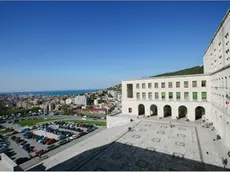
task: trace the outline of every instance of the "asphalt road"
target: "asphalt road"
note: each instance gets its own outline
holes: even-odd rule
[[[42,155],[42,156],[46,157],[50,157],[70,147],[92,136],[93,135],[102,131],[107,128],[103,126],[104,127],[100,127],[96,130],[88,134],[74,140],[57,148]],[[25,170],[35,165],[41,161],[43,161],[38,158],[40,157],[35,157],[37,158],[34,158],[20,165],[20,167],[24,170]]]
[[[82,117],[81,116],[77,116],[63,115],[56,115],[51,117],[54,117],[52,118],[63,119],[69,119],[82,120]],[[31,116],[16,118],[8,120],[5,121],[23,120],[22,119],[26,120],[28,119],[32,119],[37,118],[35,119],[46,118],[51,118],[50,116],[46,116],[42,115],[43,116]],[[100,121],[105,121],[107,120],[99,119],[95,119],[95,120]],[[86,118],[89,120],[94,120],[93,118]]]

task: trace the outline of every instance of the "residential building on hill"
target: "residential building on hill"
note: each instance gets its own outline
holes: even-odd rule
[[[79,105],[87,106],[89,103],[89,97],[85,95],[83,95],[81,96],[79,95],[75,97],[74,100],[74,104]]]

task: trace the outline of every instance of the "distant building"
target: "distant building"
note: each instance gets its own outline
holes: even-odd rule
[[[65,100],[60,100],[60,104],[65,104],[66,103]]]
[[[74,99],[74,104],[78,105],[82,105],[87,106],[89,103],[89,97],[84,95],[80,96],[76,96]]]
[[[55,105],[52,101],[51,103],[49,103],[48,107],[49,111],[53,111],[55,109]]]
[[[120,103],[122,100],[122,94],[119,94],[117,98],[117,99]]]
[[[22,107],[22,102],[20,101],[18,102],[17,102],[16,106],[18,107]]]
[[[98,105],[98,99],[95,99],[94,101],[94,105]]]
[[[67,98],[69,99],[65,99],[67,100],[65,101],[67,105],[69,105],[73,103],[73,102],[71,98]]]

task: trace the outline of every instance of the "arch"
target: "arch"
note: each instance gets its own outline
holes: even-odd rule
[[[145,106],[143,104],[139,104],[138,107],[138,115],[144,115],[145,113]]]
[[[167,117],[172,115],[172,110],[171,106],[167,105],[165,105],[164,108],[164,117]]]
[[[199,107],[196,107],[195,112],[195,120],[201,119],[204,114],[205,114],[205,108],[201,106],[197,106]]]
[[[187,107],[183,105],[179,107],[178,110],[178,117],[179,119],[182,118],[186,117],[187,113]]]
[[[156,105],[154,104],[153,103],[150,107],[150,115],[153,116],[157,115],[158,114],[158,110]]]

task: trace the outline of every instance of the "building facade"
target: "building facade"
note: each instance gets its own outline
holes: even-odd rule
[[[122,112],[125,114],[138,115],[142,115],[151,116],[156,115],[160,118],[170,116],[174,119],[185,117],[191,121],[198,119],[207,112],[210,108],[208,101],[210,101],[210,89],[209,76],[203,75],[192,75],[190,76],[164,77],[160,77],[145,79],[130,80],[122,81],[123,100],[122,101]]]
[[[84,95],[80,96],[76,96],[74,99],[74,104],[79,105],[87,106],[89,103],[89,97]]]
[[[214,36],[203,57],[204,69],[204,74],[164,77],[156,77],[140,79],[128,80],[122,81],[122,113],[136,116],[140,115],[151,116],[155,115],[159,118],[163,118],[169,116],[173,119],[176,119],[186,117],[190,122],[202,118],[203,115],[207,121],[212,122],[220,135],[225,141],[228,147],[230,148],[230,107],[229,99],[230,93],[230,26],[230,12],[228,11]]]

